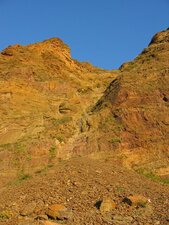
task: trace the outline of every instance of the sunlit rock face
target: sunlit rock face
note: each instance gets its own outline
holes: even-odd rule
[[[72,143],[75,137],[79,135],[85,126],[84,122],[86,118],[91,105],[95,104],[99,99],[103,93],[106,87],[116,75],[115,72],[103,70],[95,67],[89,63],[85,62],[81,63],[71,58],[69,47],[61,40],[57,38],[52,38],[42,42],[23,46],[19,45],[9,46],[0,53],[0,115],[1,119],[0,124],[0,149],[3,162],[1,165],[2,169],[7,168],[13,171],[13,168],[17,169],[23,166],[27,170],[34,170],[49,163],[56,158],[62,157],[72,150],[74,144],[70,144],[69,148],[66,147],[68,142]],[[65,150],[70,148],[70,151]]]
[[[168,155],[169,129],[169,40],[169,29],[155,35],[148,47],[144,49],[142,53],[131,62],[125,63],[121,66],[119,70],[108,71],[97,68],[88,63],[82,63],[71,58],[69,47],[61,40],[57,38],[52,38],[39,43],[32,44],[25,46],[18,45],[10,46],[3,50],[0,55],[0,114],[1,118],[0,125],[0,149],[3,161],[1,165],[2,170],[7,168],[11,171],[16,171],[22,167],[26,170],[34,172],[39,168],[52,162],[60,158],[68,158],[74,155],[88,154],[92,152],[119,149],[143,149],[164,152]]]

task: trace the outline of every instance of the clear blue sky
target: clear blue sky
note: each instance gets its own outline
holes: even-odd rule
[[[71,48],[72,57],[82,61],[88,61],[99,67],[110,69],[119,67],[123,62],[131,60],[136,57],[149,42],[152,36],[159,31],[168,28],[169,24],[169,0],[0,0],[0,50],[9,45],[18,43],[24,45],[44,40],[53,37],[59,37],[65,41]]]

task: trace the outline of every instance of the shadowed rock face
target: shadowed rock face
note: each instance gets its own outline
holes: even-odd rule
[[[0,114],[1,118],[0,125],[0,158],[4,160],[0,165],[0,171],[3,183],[8,181],[5,176],[7,175],[9,180],[16,175],[17,171],[32,173],[43,167],[51,165],[56,159],[64,157],[69,157],[73,154],[83,154],[95,151],[121,149],[125,151],[127,149],[137,149],[139,148],[157,150],[168,155],[169,131],[169,29],[155,35],[148,47],[144,49],[142,53],[131,62],[126,63],[121,66],[119,70],[113,71],[108,71],[97,68],[88,63],[81,63],[71,58],[69,47],[63,43],[60,39],[54,38],[38,43],[25,46],[18,45],[10,46],[1,52],[0,57]]]

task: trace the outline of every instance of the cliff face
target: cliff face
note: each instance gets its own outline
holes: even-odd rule
[[[0,156],[3,160],[0,166],[2,178],[6,179],[6,174],[9,178],[16,175],[17,171],[36,171],[40,168],[53,163],[56,159],[64,157],[69,157],[73,154],[84,154],[89,152],[120,149],[124,151],[130,149],[138,149],[143,148],[147,151],[162,152],[167,156],[169,151],[169,85],[169,29],[155,35],[150,44],[134,61],[123,64],[118,71],[108,71],[97,68],[88,63],[81,63],[71,58],[69,47],[63,43],[60,39],[53,38],[40,43],[33,44],[26,46],[17,45],[8,47],[0,53],[0,114],[1,118],[0,125]]]
[[[95,113],[105,114],[103,112],[109,109],[110,113],[109,116],[112,117],[115,124],[121,126],[121,131],[115,135],[121,139],[121,145],[128,148],[145,147],[161,148],[167,151],[169,142],[169,75],[169,30],[166,30],[155,35],[152,40],[149,46],[143,50],[143,52],[133,61],[122,65],[120,69],[120,75],[109,85],[104,94],[93,109]],[[111,126],[113,128],[113,122]]]
[[[89,120],[93,122],[94,121],[93,131],[97,140],[97,149],[106,150],[113,150],[118,149],[124,160],[124,164],[128,167],[132,167],[138,170],[144,171],[144,169],[151,171],[157,174],[168,176],[169,166],[169,114],[169,34],[169,30],[166,30],[155,35],[147,48],[144,49],[142,53],[131,62],[126,63],[121,66],[119,75],[112,81],[105,91],[103,95],[96,104],[92,107],[92,115],[90,115]],[[89,143],[88,148],[94,142],[88,140]]]
[[[43,133],[46,135],[49,131],[48,137],[56,138],[57,134],[61,136],[61,132],[58,131],[64,123],[69,123],[80,116],[91,103],[93,100],[98,98],[111,78],[114,76],[112,72],[108,72],[94,67],[87,63],[80,63],[70,58],[70,48],[59,39],[53,38],[43,42],[26,46],[14,45],[16,46],[11,46],[2,51],[0,57],[0,81],[1,103],[1,132],[0,143],[5,144],[14,143],[29,136],[36,138]],[[63,139],[72,135],[76,129],[74,122],[72,122],[67,132],[65,131]]]
[[[53,38],[43,42],[24,46],[18,45],[10,46],[1,52],[0,57],[0,115],[1,119],[0,124],[0,156],[3,161],[0,165],[1,174],[10,177],[12,171],[31,169],[35,170],[46,165],[57,156],[60,157],[59,148],[64,147],[67,142],[73,137],[78,135],[83,126],[81,118],[86,116],[86,112],[90,105],[95,103],[99,99],[109,82],[116,76],[114,72],[103,70],[95,67],[88,63],[81,63],[71,58],[69,47],[63,43],[60,39]],[[9,175],[7,172],[9,169]]]

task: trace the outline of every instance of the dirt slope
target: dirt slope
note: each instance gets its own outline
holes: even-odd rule
[[[1,225],[32,225],[43,224],[44,219],[38,220],[36,219],[38,215],[44,215],[49,205],[54,204],[60,204],[65,206],[72,211],[73,215],[71,219],[57,221],[57,224],[80,225],[105,225],[109,224],[113,225],[117,225],[121,224],[126,225],[152,225],[157,224],[168,225],[169,221],[169,189],[167,185],[152,181],[143,176],[131,170],[127,169],[122,166],[122,159],[118,152],[111,153],[105,152],[103,153],[90,155],[89,157],[79,157],[61,162],[52,167],[40,172],[29,179],[18,180],[11,184],[0,196],[0,205],[1,215],[12,215],[10,219],[5,219],[0,222]],[[150,201],[144,206],[140,207],[130,206],[123,202],[123,198],[132,194],[138,194],[145,197]],[[105,198],[111,198],[115,203],[117,207],[109,212],[102,212],[97,208],[95,204]],[[27,204],[31,206],[32,210],[26,211]],[[25,210],[27,216],[21,216]]]

